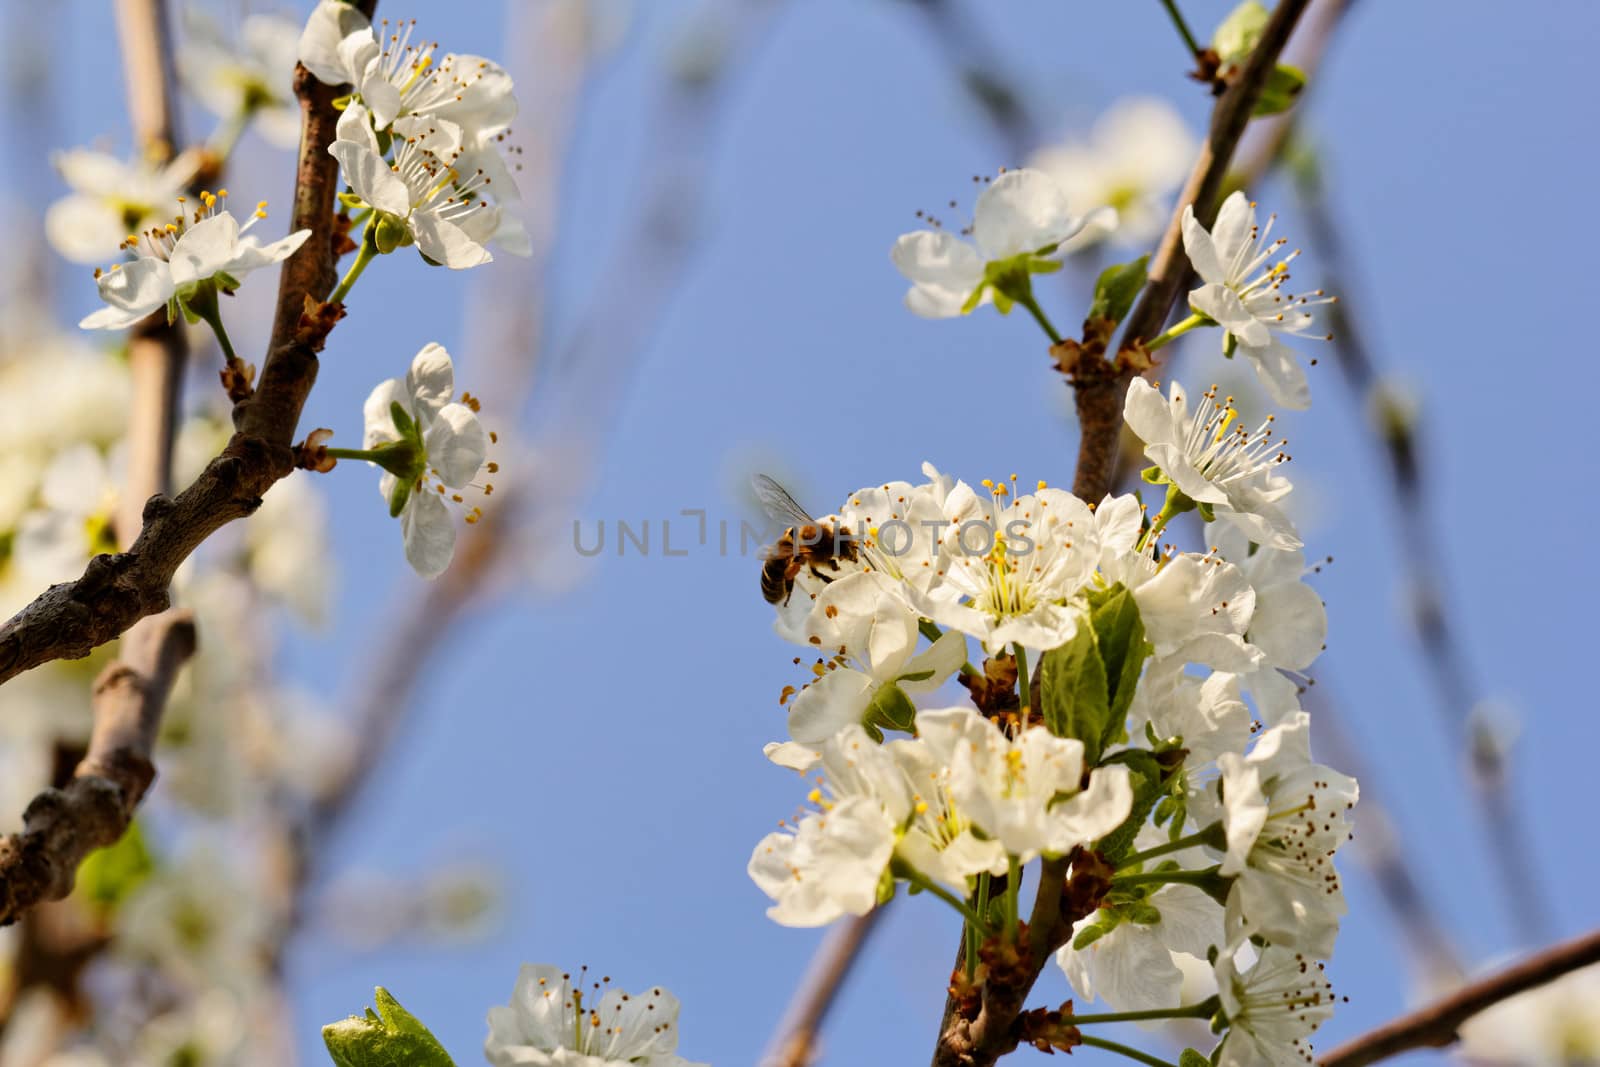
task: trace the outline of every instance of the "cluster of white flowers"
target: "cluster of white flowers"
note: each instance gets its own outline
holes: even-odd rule
[[[1307,1037],[1333,1009],[1320,961],[1330,957],[1345,904],[1332,858],[1349,833],[1346,813],[1358,799],[1355,780],[1313,761],[1297,681],[1321,651],[1327,626],[1323,604],[1308,584],[1301,539],[1281,505],[1290,488],[1271,418],[1253,432],[1234,427],[1239,412],[1211,390],[1193,410],[1180,386],[1167,396],[1137,378],[1128,391],[1125,416],[1153,462],[1144,480],[1166,490],[1159,514],[1131,494],[1086,501],[1040,482],[1027,492],[1014,476],[972,487],[925,465],[922,483],[891,482],[858,491],[810,531],[836,538],[835,551],[794,549],[774,629],[810,655],[804,686],[784,688],[790,738],[766,746],[772,761],[814,777],[807,810],[756,845],[748,873],[773,902],[768,914],[782,925],[812,926],[871,911],[904,884],[954,903],[980,939],[1015,933],[1016,905],[990,886],[1042,855],[1113,872],[1056,959],[1084,999],[1102,998],[1117,1012],[1215,1016],[1225,1029],[1217,1063],[1244,1067],[1304,1060]],[[1174,517],[1198,511],[1208,551],[1184,551],[1161,540]],[[918,709],[912,696],[937,691],[956,676],[972,700]],[[1212,987],[1196,1004],[1179,998],[1198,970]],[[1034,179],[1007,175],[984,192],[989,200]]]

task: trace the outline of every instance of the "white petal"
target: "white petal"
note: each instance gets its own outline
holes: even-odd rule
[[[400,517],[406,558],[416,572],[424,578],[435,578],[447,568],[453,555],[456,534],[455,525],[449,510],[434,492],[418,490],[412,493]]]
[[[870,676],[855,670],[840,668],[823,675],[792,698],[788,718],[788,731],[794,740],[805,745],[816,746],[833,737],[845,726],[859,724],[877,685]]]
[[[1208,316],[1217,322],[1228,332],[1236,335],[1242,345],[1265,345],[1272,339],[1269,329],[1253,315],[1233,290],[1222,284],[1207,284],[1189,294],[1190,307]]]
[[[1007,172],[999,177],[980,194],[974,210],[973,237],[985,261],[992,261],[1038,250],[1057,243],[1076,233],[1081,223],[1071,215],[1065,195],[1057,183],[1042,171],[1023,168]]]
[[[466,269],[490,262],[493,258],[482,245],[474,241],[456,224],[439,218],[431,213],[419,211],[412,216],[411,223],[419,250],[430,259],[451,269]]]
[[[1275,337],[1269,337],[1269,342],[1263,348],[1241,343],[1239,351],[1250,360],[1267,392],[1279,406],[1293,410],[1304,410],[1310,407],[1309,384],[1295,352]]]
[[[474,412],[464,404],[450,403],[440,409],[424,431],[424,442],[429,464],[448,488],[460,488],[470,483],[482,466],[487,452],[487,434]]]
[[[339,53],[339,45],[349,35],[365,27],[370,35],[370,23],[354,5],[336,0],[321,0],[309,18],[298,44],[299,61],[324,84],[337,85],[349,82],[355,73],[346,69]]]
[[[392,417],[391,408],[396,401],[410,414],[409,396],[399,379],[389,379],[375,386],[364,403],[364,449],[370,449],[380,444],[399,440],[399,434]]]
[[[51,204],[45,215],[45,232],[52,246],[65,258],[79,264],[100,264],[118,253],[121,244],[128,235],[128,228],[118,212],[105,201],[95,196],[69,195]]]
[[[231,275],[239,279],[255,270],[281,262],[293,254],[311,234],[310,229],[303,229],[264,246],[257,245],[252,235],[244,238],[240,241],[233,258],[224,268]]]
[[[135,322],[164,305],[173,296],[174,286],[171,271],[165,262],[148,258],[133,261],[101,275],[98,281],[100,296],[110,307],[89,316],[79,324],[85,328],[120,328]]]
[[[1247,263],[1240,255],[1254,239],[1255,212],[1243,191],[1235,191],[1224,202],[1211,229],[1211,234],[1222,269],[1231,276],[1232,272]]]
[[[229,212],[223,212],[191,225],[175,243],[170,258],[171,277],[175,287],[182,287],[210,277],[229,266],[234,256],[239,230],[238,223]]]
[[[1212,284],[1222,284],[1227,280],[1223,266],[1210,233],[1197,221],[1192,204],[1185,207],[1182,222],[1182,232],[1185,251],[1195,271],[1203,281]]]
[[[410,193],[405,183],[390,169],[390,165],[373,149],[358,141],[336,140],[329,150],[339,162],[346,181],[363,201],[381,210],[403,217],[410,213]]]
[[[1258,589],[1256,609],[1251,622],[1250,641],[1260,648],[1274,666],[1294,670],[1304,670],[1319,656],[1327,633],[1326,611],[1319,595],[1309,586],[1298,581]]]
[[[436,343],[428,343],[414,357],[406,376],[406,387],[419,411],[425,411],[431,415],[450,402],[454,394],[453,375],[453,363],[447,349]]]

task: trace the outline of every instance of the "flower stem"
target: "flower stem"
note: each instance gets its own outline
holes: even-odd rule
[[[1028,725],[1031,697],[1031,677],[1025,647],[1019,642],[1014,644],[1014,650],[1018,675],[1019,699],[1019,717],[1021,728],[1025,730]]]
[[[1176,870],[1120,874],[1113,877],[1113,886],[1120,887],[1144,884],[1188,884],[1204,889],[1209,889],[1221,878],[1218,865],[1203,870],[1193,871]]]
[[[1136,551],[1143,552],[1155,543],[1173,517],[1193,509],[1193,503],[1187,499],[1175,484],[1169,484],[1162,508],[1139,541]]]
[[[1206,324],[1211,321],[1207,316],[1197,313],[1193,313],[1153,339],[1145,343],[1144,347],[1146,352],[1153,352],[1193,329]]]
[[[1015,942],[1018,934],[1021,867],[1015,856],[1008,856],[1008,874],[1006,890],[1006,933],[1009,940]]]
[[[978,959],[980,933],[979,928],[969,921],[964,927],[966,939],[965,968],[966,977],[970,980],[974,977]],[[976,910],[980,916],[986,916],[988,911],[989,895],[991,876],[987,873],[980,873],[977,877],[977,884],[975,892]]]
[[[1217,822],[1200,831],[1128,856],[1121,861],[1117,869],[1124,869],[1160,856],[1198,845],[1210,845],[1214,847],[1225,847],[1226,839],[1222,832],[1221,823]]]
[[[1054,345],[1062,343],[1062,337],[1039,306],[1036,300],[1030,292],[1024,298],[1017,298],[1015,302],[1027,309],[1044,331]]]
[[[1086,1035],[1080,1035],[1080,1040],[1084,1046],[1099,1048],[1117,1053],[1145,1064],[1149,1067],[1175,1067],[1170,1062],[1122,1044]]]
[[[1186,21],[1178,8],[1175,0],[1161,0],[1163,6],[1191,54],[1197,57],[1201,55],[1203,50],[1196,40]]]
[[[1061,1022],[1066,1025],[1076,1025],[1182,1018],[1208,1018],[1215,1013],[1219,1005],[1213,997],[1204,1001],[1183,1007],[1081,1015],[1063,1016]]]
[[[251,106],[244,106],[219,125],[207,145],[207,151],[215,158],[218,169],[224,165],[249,126],[258,108]]]
[[[191,301],[190,308],[204,321],[210,326],[224,355],[226,365],[231,366],[239,362],[223,323],[219,307],[214,296],[208,301]]]
[[[912,872],[907,879],[910,884],[943,900],[959,911],[969,924],[977,933],[985,935],[993,933],[973,907],[950,891],[918,873]],[[969,962],[976,965],[975,952],[969,958]]]
[[[376,238],[376,214],[374,214],[364,230],[362,242],[355,260],[327,301],[331,304],[341,304],[366,267],[378,254]]]
[[[325,448],[322,450],[335,459],[364,459],[376,462],[378,457],[377,450],[368,448]]]

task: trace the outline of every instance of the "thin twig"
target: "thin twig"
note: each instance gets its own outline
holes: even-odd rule
[[[1184,209],[1192,205],[1201,224],[1213,223],[1232,156],[1248,123],[1264,83],[1310,0],[1282,0],[1271,16],[1256,47],[1235,80],[1214,107],[1209,133],[1151,262],[1146,286],[1124,325],[1124,350],[1160,333],[1177,302],[1189,270],[1181,235]],[[1120,359],[1114,364],[1097,359],[1080,361],[1073,378],[1081,441],[1074,481],[1074,494],[1085,500],[1099,501],[1112,487],[1122,423],[1122,403],[1136,366]]]
[[[333,209],[339,166],[328,152],[339,116],[332,104],[343,88],[322,85],[303,67],[296,68],[295,91],[302,105],[303,123],[291,229],[309,229],[312,235],[283,265],[271,339],[257,390],[234,408],[235,435],[190,487],[173,499],[155,495],[143,507],[141,533],[127,552],[93,557],[79,580],[52,586],[0,628],[0,684],[23,671],[58,658],[80,658],[126,631],[135,621],[169,607],[168,586],[179,565],[212,534],[230,521],[252,514],[271,485],[294,470],[293,439],[302,407],[317,377],[317,352],[327,328],[312,316],[334,285]],[[363,0],[356,5],[369,15],[377,0]]]
[[[1426,1006],[1341,1045],[1318,1061],[1320,1067],[1362,1067],[1410,1049],[1446,1047],[1458,1041],[1458,1027],[1471,1017],[1503,1001],[1600,960],[1600,929],[1544,950],[1523,961],[1470,984]]]
[[[814,1062],[818,1049],[818,1037],[822,1024],[861,950],[880,918],[883,908],[877,908],[862,916],[849,918],[832,928],[814,954],[792,997],[773,1039],[760,1061],[761,1067],[806,1067]]]
[[[120,839],[156,773],[151,758],[163,708],[177,672],[195,649],[195,628],[189,612],[168,612],[125,639],[122,658],[105,667],[95,684],[93,700],[95,722],[87,753],[65,789],[50,789],[36,797],[25,812],[23,832],[0,839],[0,925],[10,924],[37,902],[62,899],[71,891],[78,865],[92,850],[109,845]]]
[[[1295,190],[1309,230],[1309,244],[1315,248],[1324,286],[1342,296],[1330,309],[1333,361],[1348,390],[1351,412],[1379,455],[1403,571],[1411,584],[1414,606],[1412,621],[1423,649],[1422,659],[1445,725],[1471,755],[1471,785],[1492,852],[1499,889],[1519,936],[1529,945],[1546,937],[1544,896],[1529,849],[1530,838],[1511,800],[1503,752],[1497,740],[1474,737],[1470,713],[1480,689],[1473,679],[1472,660],[1465,650],[1453,621],[1460,617],[1451,607],[1427,485],[1419,416],[1402,410],[1386,391],[1379,369],[1380,360],[1356,311],[1361,307],[1360,287],[1315,164],[1292,168]]]

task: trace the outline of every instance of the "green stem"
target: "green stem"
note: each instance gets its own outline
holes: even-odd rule
[[[1205,51],[1197,42],[1186,21],[1176,5],[1176,0],[1161,0],[1172,22],[1192,55],[1198,57]]]
[[[253,119],[257,108],[248,106],[242,108],[231,117],[218,126],[207,146],[209,153],[215,157],[219,168],[224,165]]]
[[[345,459],[375,461],[379,458],[379,454],[376,450],[350,449],[331,447],[326,447],[323,451],[329,456],[336,459]]]
[[[1145,1064],[1149,1067],[1175,1067],[1169,1062],[1122,1044],[1086,1035],[1080,1035],[1080,1040],[1084,1046],[1099,1048],[1117,1053]]]
[[[1125,857],[1118,866],[1118,870],[1131,867],[1157,857],[1199,845],[1209,845],[1213,847],[1225,847],[1226,839],[1220,822],[1195,833]]]
[[[1016,302],[1028,310],[1047,335],[1053,344],[1062,344],[1062,337],[1053,325],[1030,293],[1025,298],[1017,299]]]
[[[1014,646],[1018,675],[1020,720],[1022,730],[1027,728],[1031,701],[1031,676],[1025,648],[1019,641]]]
[[[1178,870],[1134,873],[1113,876],[1113,887],[1123,887],[1144,884],[1186,884],[1208,889],[1220,878],[1218,865],[1204,870],[1196,871],[1188,871]]]
[[[956,895],[934,882],[918,874],[913,874],[907,877],[908,882],[922,890],[932,894],[948,903],[962,914],[970,926],[974,927],[979,934],[987,935],[992,932],[973,907]],[[974,957],[971,962],[976,962]]]
[[[1183,1018],[1208,1018],[1214,1014],[1219,1006],[1213,997],[1204,1001],[1184,1007],[1068,1016],[1063,1016],[1061,1022],[1066,1025],[1076,1025],[1141,1021]]]
[[[225,358],[226,364],[230,366],[239,361],[223,324],[221,313],[214,296],[209,302],[191,302],[191,309],[211,327]]]
[[[969,980],[975,976],[980,940],[980,930],[969,921],[965,927],[967,940],[966,965],[966,975]],[[975,892],[976,910],[980,916],[987,916],[988,910],[991,876],[987,873],[980,873],[977,878],[977,884]]]
[[[366,267],[378,254],[376,239],[376,214],[374,214],[363,233],[363,239],[355,260],[328,300],[329,304],[341,304]]]
[[[1158,336],[1145,343],[1144,347],[1146,352],[1153,352],[1193,329],[1211,322],[1208,316],[1193,312],[1190,316],[1180,321]]]
[[[1008,875],[1006,889],[1006,934],[1009,941],[1016,942],[1019,920],[1019,902],[1021,875],[1021,867],[1015,856],[1009,856],[1008,861]]]

